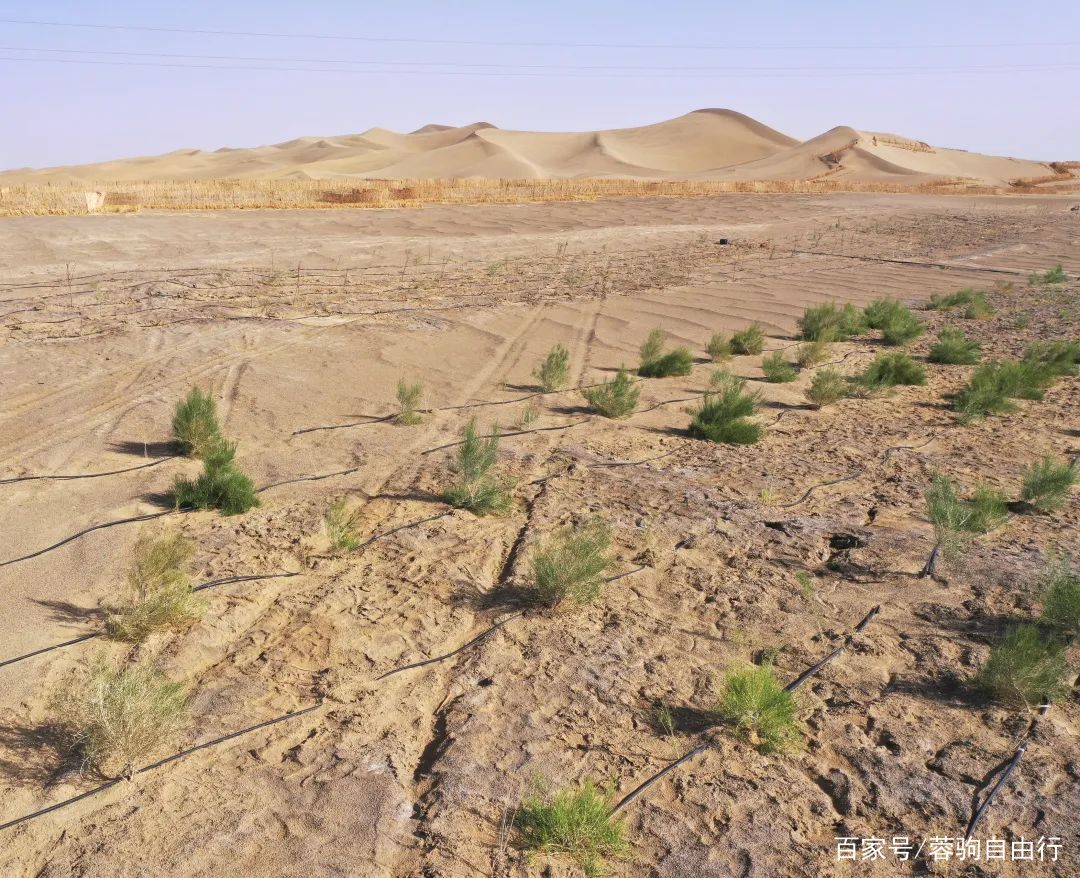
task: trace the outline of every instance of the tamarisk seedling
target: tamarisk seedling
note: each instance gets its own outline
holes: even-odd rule
[[[522,407],[514,423],[517,428],[525,428],[533,424],[538,418],[540,413],[538,408],[535,403],[529,403]]]
[[[1043,512],[1052,512],[1060,508],[1066,501],[1072,487],[1080,481],[1080,469],[1071,461],[1057,462],[1050,455],[1023,469],[1021,500]]]
[[[398,380],[396,391],[396,396],[399,406],[399,412],[393,417],[396,424],[410,426],[421,423],[422,417],[419,411],[419,407],[423,392],[423,382],[408,382],[404,377]]]
[[[977,292],[972,288],[966,288],[950,294],[932,294],[925,307],[929,310],[949,311],[962,305],[967,305],[974,301]]]
[[[828,355],[830,342],[823,339],[809,341],[799,346],[796,352],[795,361],[800,370],[805,370],[817,365],[825,360]]]
[[[234,464],[236,444],[222,440],[203,458],[203,471],[194,481],[178,476],[173,480],[172,495],[177,508],[218,509],[226,516],[246,512],[260,502],[250,478],[240,471]]]
[[[492,471],[498,459],[499,429],[495,424],[489,437],[480,437],[477,431],[477,419],[472,417],[465,427],[463,441],[458,447],[456,458],[451,461],[450,470],[458,476],[458,482],[444,491],[441,498],[456,508],[464,508],[480,516],[492,513],[502,513],[510,507],[512,500],[508,482]]]
[[[325,515],[325,523],[332,550],[336,553],[345,553],[355,551],[361,543],[358,533],[358,529],[363,510],[359,508],[350,510],[346,498],[340,498],[332,503]]]
[[[1051,637],[1046,637],[1034,624],[1021,624],[1008,632],[1001,642],[994,646],[987,661],[974,677],[974,685],[994,699],[1019,706],[1032,706],[1067,695],[1070,689],[1069,681],[1070,669],[1063,646]]]
[[[784,359],[780,350],[762,358],[761,366],[765,381],[769,383],[788,383],[796,379],[797,373],[795,367]]]
[[[588,878],[597,878],[605,874],[604,858],[622,858],[630,851],[625,836],[625,826],[621,819],[613,819],[610,812],[615,799],[611,789],[598,787],[589,780],[576,789],[561,791],[552,796],[545,796],[539,791],[523,801],[514,819],[524,848],[544,853],[566,853],[577,863]]]
[[[1013,399],[1041,400],[1047,388],[1053,380],[1052,366],[1043,361],[1033,359],[1022,361],[991,362],[983,364],[976,369],[967,385],[957,393],[950,396],[959,420],[965,423],[993,414],[1009,413],[1016,409]]]
[[[706,392],[701,404],[697,409],[692,409],[691,435],[718,443],[737,444],[754,444],[761,438],[763,427],[747,419],[756,412],[761,396],[760,392],[745,393],[745,381],[722,370],[717,370],[710,382],[710,390]]]
[[[857,379],[858,383],[870,390],[877,390],[902,385],[923,385],[927,382],[925,368],[916,362],[907,354],[901,351],[891,351],[889,352],[880,352]]]
[[[192,387],[186,398],[177,404],[172,421],[172,433],[175,441],[185,455],[202,459],[222,442],[222,434],[217,418],[215,401],[208,393],[204,393],[197,387]]]
[[[534,370],[533,375],[538,381],[542,390],[549,393],[560,389],[566,385],[569,379],[569,367],[570,355],[568,350],[561,344],[556,344],[549,352],[541,365]]]
[[[1063,283],[1068,279],[1062,265],[1058,265],[1041,274],[1036,272],[1031,274],[1029,278],[1030,285],[1045,285]]]
[[[637,374],[642,377],[657,378],[672,376],[684,376],[690,374],[693,364],[693,356],[687,347],[678,347],[669,352],[664,352],[666,334],[661,328],[652,330],[640,350],[641,359]]]
[[[1059,340],[1036,342],[1030,345],[1025,351],[1023,362],[1040,371],[1045,372],[1049,379],[1065,376],[1074,376],[1078,374],[1078,364],[1080,364],[1080,342]]]
[[[721,362],[730,359],[732,355],[732,348],[731,339],[720,333],[715,333],[710,338],[706,346],[706,350],[713,362]]]
[[[621,368],[614,378],[605,381],[597,386],[582,389],[582,394],[593,411],[608,418],[619,419],[627,417],[636,410],[640,394],[640,388],[630,374]]]
[[[814,373],[810,386],[806,393],[808,400],[820,408],[827,406],[847,396],[848,392],[848,383],[845,377],[836,369],[829,367],[825,367]]]
[[[579,605],[589,603],[598,598],[604,579],[604,573],[612,562],[609,552],[611,540],[609,527],[600,518],[592,518],[577,527],[564,527],[536,550],[531,560],[533,586],[538,603],[549,608],[555,608],[568,599]]]
[[[764,343],[764,332],[760,325],[755,322],[748,327],[732,335],[731,346],[733,353],[741,355],[757,355],[762,352]]]
[[[927,494],[928,515],[935,529],[936,543],[926,564],[920,574],[921,577],[934,576],[938,554],[942,555],[948,561],[953,561],[961,555],[973,535],[986,533],[1005,522],[1007,515],[1007,504],[1004,495],[985,485],[978,485],[970,502],[958,497],[952,482],[947,476],[938,473],[933,476],[931,487]]]
[[[1075,567],[1071,557],[1064,556],[1049,563],[1041,576],[1043,610],[1040,621],[1067,635],[1077,636],[1080,632],[1080,571]]]
[[[140,762],[157,751],[179,732],[186,719],[186,693],[184,684],[168,681],[145,659],[135,664],[113,666],[100,655],[88,671],[72,675],[52,697],[52,708],[69,744],[81,755],[84,764],[104,774],[133,774]]]
[[[984,293],[978,292],[964,308],[962,315],[965,319],[980,320],[978,321],[988,320],[995,315],[995,311],[987,299]]]
[[[930,349],[928,353],[928,360],[933,363],[957,365],[968,365],[975,364],[981,358],[981,344],[977,341],[968,339],[963,331],[957,328],[946,326],[940,330],[937,341]]]
[[[746,736],[750,744],[762,752],[774,752],[787,750],[801,743],[801,734],[797,720],[797,707],[794,695],[784,689],[776,677],[772,667],[767,664],[732,672],[724,679],[723,690],[716,711],[725,720],[735,724],[737,731]]]
[[[827,303],[806,308],[798,323],[801,338],[808,341],[843,341],[865,332],[868,327],[863,313],[850,303],[838,308],[835,304]]]
[[[141,644],[154,630],[161,628],[179,628],[198,618],[206,606],[193,594],[190,573],[190,563],[194,554],[194,544],[178,532],[156,538],[149,535],[142,535],[135,544],[132,563],[127,575],[128,596],[126,601],[108,610],[106,628],[110,638]]]

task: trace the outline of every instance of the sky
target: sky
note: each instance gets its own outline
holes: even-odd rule
[[[303,135],[334,136],[378,126],[407,132],[428,123],[457,124],[485,121],[501,127],[534,130],[584,130],[649,124],[707,106],[735,109],[801,140],[839,125],[895,133],[941,146],[1042,160],[1080,160],[1080,2],[906,2],[692,2],[551,0],[541,3],[362,0],[291,2],[275,0],[154,4],[126,0],[63,2],[0,1],[0,169],[82,163],[189,148],[243,147],[279,142]]]

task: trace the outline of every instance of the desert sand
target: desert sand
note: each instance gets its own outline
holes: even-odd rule
[[[930,366],[928,384],[815,409],[805,403],[808,372],[789,385],[762,383],[759,356],[735,357],[727,366],[764,393],[765,438],[755,446],[714,445],[687,436],[688,414],[715,368],[702,351],[710,335],[761,322],[768,351],[789,349],[804,306],[895,297],[911,303],[971,285],[988,291],[996,316],[964,325],[992,357],[1017,356],[1033,338],[1076,338],[1080,329],[1080,214],[1059,198],[735,195],[700,199],[617,199],[575,204],[436,206],[418,210],[206,213],[7,218],[0,228],[0,662],[98,630],[140,533],[178,529],[195,540],[197,579],[291,573],[207,590],[208,612],[186,631],[156,634],[139,651],[191,686],[191,724],[161,756],[312,705],[315,710],[191,755],[1,834],[0,875],[76,878],[580,875],[565,857],[528,858],[509,827],[522,794],[538,776],[560,788],[591,777],[625,793],[699,742],[713,742],[694,761],[664,777],[624,811],[632,853],[609,868],[623,876],[843,876],[853,867],[836,861],[836,836],[962,836],[975,794],[1029,726],[1027,713],[976,699],[966,682],[1010,621],[1036,611],[1038,569],[1051,552],[1078,547],[1078,499],[1053,514],[1016,514],[935,580],[917,576],[933,544],[924,498],[933,471],[1016,493],[1020,469],[1042,455],[1076,455],[1080,385],[1067,378],[1016,414],[959,427],[941,396],[966,382],[971,367]],[[808,173],[829,149],[855,174],[1038,174],[1038,164],[930,151],[840,128],[804,145],[732,113],[704,112],[648,128],[580,135],[533,135],[481,126],[361,135],[231,152],[184,154],[63,172],[70,175],[339,174],[704,174],[719,170],[709,138],[722,139],[724,173]],[[120,659],[128,648],[100,637],[0,667],[0,823],[100,785],[61,751],[50,723],[49,691],[99,653]],[[1068,859],[1041,874],[1079,875],[1076,698],[1050,709],[1021,764],[982,822],[979,836],[1060,836]],[[556,526],[597,513],[613,526],[617,575],[594,605],[551,613],[529,610],[454,657],[379,680],[389,669],[447,654],[518,610],[531,548]],[[197,465],[169,455],[172,406],[194,384],[211,391],[263,505],[240,516],[168,511],[169,481]],[[789,680],[832,651],[874,605],[882,612],[799,696],[806,748],[768,757],[709,719],[724,671],[768,656]],[[623,422],[590,415],[576,389],[536,397],[532,371],[555,342],[569,347],[573,385],[593,383],[636,361],[639,343],[657,325],[696,354],[691,376],[644,381],[639,411]],[[481,519],[439,501],[452,444],[470,416],[503,427],[502,464],[516,484],[513,510]],[[361,508],[362,550],[330,553],[322,516],[340,496]],[[425,418],[417,427],[386,422],[399,376],[424,381]],[[834,345],[829,360],[850,375],[872,360],[881,343],[869,336]],[[1062,263],[1071,279],[1052,288],[1028,286],[1027,275]],[[162,517],[99,529],[41,554],[34,554],[92,525],[160,512]],[[930,329],[910,350],[920,360],[948,313],[920,312]],[[675,730],[656,728],[656,703],[674,706]],[[528,429],[511,426],[531,402],[539,416]],[[893,861],[865,874],[911,874]],[[812,594],[795,581],[800,570],[813,575]],[[1007,863],[998,874],[1035,874]]]
[[[983,155],[958,149],[935,147],[916,139],[840,126],[802,142],[730,109],[703,109],[660,123],[631,128],[567,133],[502,130],[484,121],[464,126],[427,125],[407,135],[376,127],[358,134],[328,137],[305,136],[277,144],[249,148],[179,149],[164,155],[37,170],[23,169],[0,173],[0,184],[133,182],[163,180],[254,179],[278,178],[311,180],[508,178],[516,179],[600,178],[607,177],[653,180],[789,181],[828,178],[852,182],[916,184],[954,178],[989,186],[1004,186],[1015,180],[1072,175],[1073,169],[1057,169],[1047,162]]]

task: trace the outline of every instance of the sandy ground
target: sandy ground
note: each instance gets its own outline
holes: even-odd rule
[[[756,447],[711,446],[688,438],[686,408],[713,371],[701,352],[709,335],[761,321],[771,350],[791,345],[796,318],[807,304],[894,296],[911,301],[970,285],[991,289],[998,316],[967,327],[993,356],[1017,355],[1032,338],[1078,336],[1078,285],[1029,289],[1025,273],[1059,264],[1080,273],[1080,214],[1056,199],[764,195],[390,211],[24,218],[0,222],[0,478],[123,470],[167,456],[171,408],[192,383],[211,389],[256,485],[351,471],[267,488],[260,508],[237,518],[197,512],[101,529],[39,556],[18,560],[93,524],[163,511],[161,493],[193,463],[177,458],[103,478],[0,483],[0,661],[95,630],[141,529],[179,528],[197,541],[199,579],[293,571],[299,576],[230,585],[208,592],[209,611],[191,630],[151,640],[164,668],[191,683],[193,720],[176,750],[323,700],[321,709],[186,758],[3,834],[0,873],[6,876],[405,876],[576,874],[564,859],[528,861],[504,826],[533,777],[568,785],[593,776],[626,791],[697,742],[724,670],[768,651],[785,679],[820,659],[875,604],[882,614],[804,693],[807,749],[766,758],[724,731],[693,764],[656,785],[625,812],[634,851],[616,875],[854,875],[835,859],[835,836],[962,835],[978,785],[1012,751],[1028,717],[978,700],[964,683],[1008,621],[1034,611],[1036,571],[1049,551],[1080,546],[1076,500],[1055,515],[1017,515],[939,583],[914,577],[933,543],[922,499],[934,470],[1016,491],[1021,468],[1040,455],[1077,453],[1078,385],[1065,380],[1022,414],[958,428],[940,400],[970,369],[931,366],[929,386],[815,410],[804,405],[805,375],[792,385],[764,385],[767,437]],[[589,416],[575,391],[539,398],[538,431],[503,439],[504,466],[518,483],[514,512],[481,520],[438,502],[449,450],[468,417],[511,425],[532,393],[532,369],[556,341],[570,348],[574,383],[590,383],[635,360],[640,341],[658,324],[700,356],[691,377],[646,381],[639,413],[622,423]],[[99,639],[0,668],[0,823],[92,787],[96,781],[64,763],[48,730],[47,692],[75,666],[125,648]],[[582,612],[524,615],[455,658],[377,682],[388,668],[448,653],[511,612],[531,544],[558,524],[594,513],[612,522],[622,578]],[[1055,705],[980,834],[1063,836],[1067,860],[1044,874],[1079,875],[1077,703]],[[349,557],[329,556],[321,517],[334,497],[363,504],[362,533],[387,535]],[[411,429],[373,420],[390,412],[398,377],[422,378],[431,415]],[[875,355],[874,342],[837,345],[833,359],[852,373]],[[668,737],[650,719],[657,699],[679,706],[680,729]],[[758,358],[738,357],[732,370],[758,379]],[[863,870],[878,875],[912,873],[893,861]],[[804,596],[793,575],[812,571],[816,593]],[[803,495],[810,487],[854,473],[856,478]]]

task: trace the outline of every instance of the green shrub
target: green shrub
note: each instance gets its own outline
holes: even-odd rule
[[[679,347],[665,353],[663,349],[667,337],[662,329],[654,329],[641,347],[641,361],[637,373],[643,377],[656,378],[688,375],[692,371],[693,357],[689,349],[685,347]]]
[[[778,681],[770,665],[749,667],[729,674],[725,680],[717,711],[724,720],[734,723],[737,729],[746,736],[751,744],[763,752],[783,751],[801,742],[801,734],[797,720],[797,706],[793,694],[785,690]]]
[[[721,333],[717,333],[712,335],[706,347],[706,351],[709,355],[713,362],[720,362],[729,359],[732,355],[732,348],[731,339]]]
[[[158,628],[178,628],[197,619],[205,607],[192,592],[190,565],[194,552],[193,544],[179,533],[155,538],[144,534],[135,544],[132,563],[127,575],[128,596],[126,601],[108,609],[105,628],[111,638],[139,644]]]
[[[926,306],[928,310],[935,310],[948,311],[960,306],[967,305],[974,301],[977,294],[973,288],[966,288],[954,293],[946,294],[933,294],[928,301]]]
[[[613,561],[608,553],[610,546],[610,531],[602,520],[594,518],[576,528],[564,527],[535,551],[531,561],[536,600],[543,605],[552,609],[568,599],[580,604],[590,603],[598,597],[604,580],[604,573]]]
[[[1040,461],[1032,464],[1023,470],[1021,500],[1044,512],[1053,512],[1062,506],[1068,498],[1070,490],[1080,479],[1080,472],[1074,463],[1067,461],[1058,463],[1051,456],[1046,456]]]
[[[692,411],[691,435],[718,443],[737,444],[755,444],[763,432],[762,426],[746,419],[756,412],[761,397],[759,392],[745,392],[745,381],[722,371],[713,376],[710,391],[705,394],[700,407]]]
[[[994,316],[995,311],[987,299],[984,293],[978,292],[970,301],[963,310],[962,315],[965,319],[982,320],[988,320]]]
[[[1039,372],[1043,372],[1050,378],[1077,375],[1080,361],[1080,342],[1066,341],[1035,342],[1025,350],[1024,361]]]
[[[901,385],[924,385],[926,381],[925,367],[915,362],[907,353],[899,351],[879,353],[858,378],[858,382],[869,389],[874,390]]]
[[[762,353],[764,342],[764,332],[758,323],[754,323],[745,329],[733,334],[731,341],[731,346],[733,353],[741,355],[756,355]]]
[[[453,507],[466,509],[480,516],[492,513],[499,513],[508,509],[512,502],[509,483],[493,471],[498,459],[498,448],[500,437],[498,426],[494,425],[491,436],[482,437],[477,433],[477,418],[472,418],[467,424],[455,458],[450,463],[451,470],[458,478],[457,482],[443,492],[442,498]]]
[[[1070,557],[1064,556],[1048,564],[1042,575],[1042,594],[1043,610],[1041,620],[1046,624],[1063,632],[1075,635],[1080,633],[1080,573],[1074,565]]]
[[[888,323],[883,329],[883,340],[885,344],[892,346],[903,346],[922,335],[925,330],[924,324],[912,315],[911,316],[897,319]]]
[[[223,440],[203,457],[203,472],[194,481],[177,476],[172,484],[172,495],[177,508],[218,509],[225,515],[240,514],[260,504],[251,479],[237,468],[234,461],[236,445]]]
[[[953,405],[961,420],[969,421],[991,414],[1007,413],[1015,409],[1012,399],[1040,400],[1053,379],[1050,366],[1043,362],[1033,359],[1025,361],[1010,361],[985,363],[976,369],[967,386],[951,397]]]
[[[573,858],[589,878],[598,878],[606,873],[604,859],[624,857],[629,851],[623,822],[612,818],[610,814],[615,799],[610,790],[602,789],[587,780],[579,789],[559,792],[552,797],[535,795],[523,801],[513,820],[520,833],[522,845],[527,849],[550,854],[564,853]]]
[[[763,358],[761,364],[765,380],[770,383],[786,383],[796,380],[797,372],[794,366],[785,360],[781,352],[777,351]]]
[[[809,401],[820,408],[832,404],[848,395],[848,383],[846,379],[837,369],[826,367],[815,372],[806,394]]]
[[[868,327],[862,312],[850,303],[838,308],[835,304],[828,303],[806,308],[798,323],[801,338],[810,341],[842,341],[865,332]]]
[[[945,326],[940,330],[937,342],[929,349],[928,360],[933,363],[957,365],[970,365],[975,363],[981,358],[981,344],[977,341],[968,339],[963,331],[957,328]]]
[[[970,501],[959,498],[952,482],[948,477],[938,473],[933,476],[931,487],[927,495],[928,515],[935,529],[936,539],[940,550],[947,560],[953,560],[958,557],[972,535],[985,533],[1004,523],[1007,518],[1007,502],[1004,494],[985,485],[978,485]]]
[[[582,394],[593,411],[608,418],[618,419],[627,417],[636,410],[640,394],[640,388],[630,374],[620,369],[616,376],[597,386],[583,389]]]
[[[569,369],[570,355],[568,350],[561,344],[556,344],[549,352],[543,362],[533,373],[544,392],[553,392],[565,386],[569,379]]]
[[[358,534],[358,529],[363,510],[362,508],[350,509],[346,498],[340,498],[332,503],[325,515],[325,523],[332,550],[336,553],[345,553],[355,551],[359,546],[361,541]]]
[[[415,425],[420,423],[422,418],[419,412],[419,406],[423,391],[423,385],[420,381],[411,383],[402,378],[398,382],[396,390],[396,397],[399,404],[399,411],[394,419],[398,425]]]
[[[1041,285],[1056,284],[1065,282],[1068,278],[1061,264],[1041,274],[1037,273],[1032,273],[1029,278],[1030,285]]]
[[[132,774],[144,760],[152,755],[179,732],[186,718],[186,693],[183,684],[168,681],[147,661],[116,667],[100,656],[87,672],[73,676],[53,696],[52,703],[58,722],[71,746],[80,753],[86,765],[104,774]]]
[[[864,316],[867,326],[872,329],[882,330],[889,324],[899,319],[904,319],[912,314],[909,309],[901,301],[891,298],[882,298],[874,301],[865,307]]]
[[[184,455],[200,458],[204,457],[223,441],[217,417],[215,400],[208,394],[204,394],[198,387],[192,387],[187,397],[177,404],[172,421],[172,435]]]
[[[1001,642],[992,648],[989,658],[976,675],[974,681],[977,687],[996,700],[1021,706],[1031,706],[1068,695],[1070,687],[1067,679],[1070,671],[1063,646],[1051,638],[1045,637],[1034,624],[1022,624],[1008,632]]]
[[[825,360],[829,352],[829,341],[820,340],[809,341],[799,346],[796,353],[795,361],[800,370],[804,370],[816,366]]]

